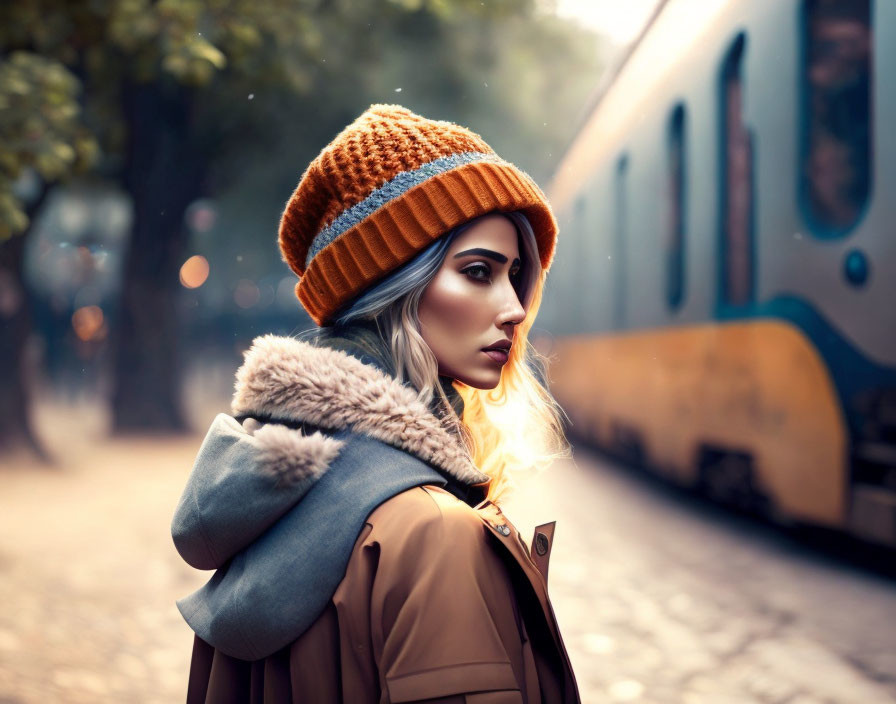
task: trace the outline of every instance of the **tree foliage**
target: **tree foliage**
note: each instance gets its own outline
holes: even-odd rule
[[[201,96],[195,107],[208,152],[231,143],[251,119],[245,99],[247,94],[282,103],[283,96],[304,96],[329,81],[350,86],[387,56],[400,55],[401,51],[377,52],[415,37],[400,37],[402,22],[412,16],[442,27],[441,39],[462,33],[477,23],[492,27],[506,19],[531,13],[531,0],[383,0],[360,3],[343,0],[41,0],[0,5],[0,201],[0,238],[24,230],[28,220],[12,185],[25,167],[33,167],[49,183],[98,163],[98,148],[105,157],[103,167],[113,170],[126,146],[128,126],[121,113],[121,91],[124,84],[174,81]],[[260,139],[266,131],[255,124]]]
[[[0,241],[25,230],[29,223],[24,204],[15,189],[16,181],[26,168],[32,168],[46,181],[56,181],[72,173],[86,169],[96,160],[96,140],[81,120],[81,110],[78,102],[79,82],[64,66],[53,60],[31,52],[15,51],[0,62],[0,191]]]

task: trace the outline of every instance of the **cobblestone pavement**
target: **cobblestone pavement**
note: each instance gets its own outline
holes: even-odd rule
[[[199,586],[207,576],[182,563],[171,542],[168,523],[201,438],[193,437],[173,441],[103,442],[89,452],[79,447],[59,468],[5,467],[0,472],[0,604],[0,704],[126,702],[169,704],[185,700],[192,634],[174,605],[174,600]]]
[[[752,702],[882,704],[896,701],[896,635],[892,625],[896,607],[896,586],[783,544],[713,513],[700,512],[582,455],[578,467],[564,462],[527,484],[504,510],[527,537],[536,523],[558,520],[550,574],[551,595],[586,702],[715,703]],[[64,460],[54,470],[4,464],[0,478],[0,704],[108,702],[170,703],[184,701],[192,635],[173,603],[203,583],[209,574],[190,569],[175,553],[167,527],[201,437],[173,440],[108,441],[99,431],[66,433],[65,423],[80,427],[69,414],[44,418],[44,429],[55,429],[55,450]]]
[[[783,532],[691,499],[623,471],[582,450],[576,452],[576,463],[560,463],[525,485],[507,505],[504,512],[528,539],[536,524],[557,520],[549,577],[550,592],[585,702],[821,704],[884,704],[896,701],[896,581],[821,554]]]

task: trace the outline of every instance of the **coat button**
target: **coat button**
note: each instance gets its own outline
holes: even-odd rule
[[[503,524],[496,526],[497,529],[501,534],[505,536],[509,536],[511,531],[510,532],[510,528],[506,525]]]
[[[549,546],[549,539],[544,533],[538,532],[535,538],[535,544],[536,552],[540,555],[544,555],[547,553]]]

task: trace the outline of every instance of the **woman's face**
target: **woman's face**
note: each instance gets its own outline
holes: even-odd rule
[[[418,310],[422,336],[437,358],[440,375],[448,376],[474,388],[488,389],[496,387],[509,352],[508,344],[513,340],[515,326],[524,320],[525,313],[517,294],[521,265],[517,231],[512,221],[500,214],[491,214],[482,218],[454,239],[439,270],[422,295]],[[497,344],[505,346],[506,351],[483,351]]]

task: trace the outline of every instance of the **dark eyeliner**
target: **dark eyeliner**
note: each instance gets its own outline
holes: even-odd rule
[[[491,269],[487,264],[481,262],[477,262],[467,266],[460,271],[475,281],[482,283],[490,281],[491,275],[492,274]],[[484,270],[486,272],[484,277],[478,277],[469,273],[469,271]]]

